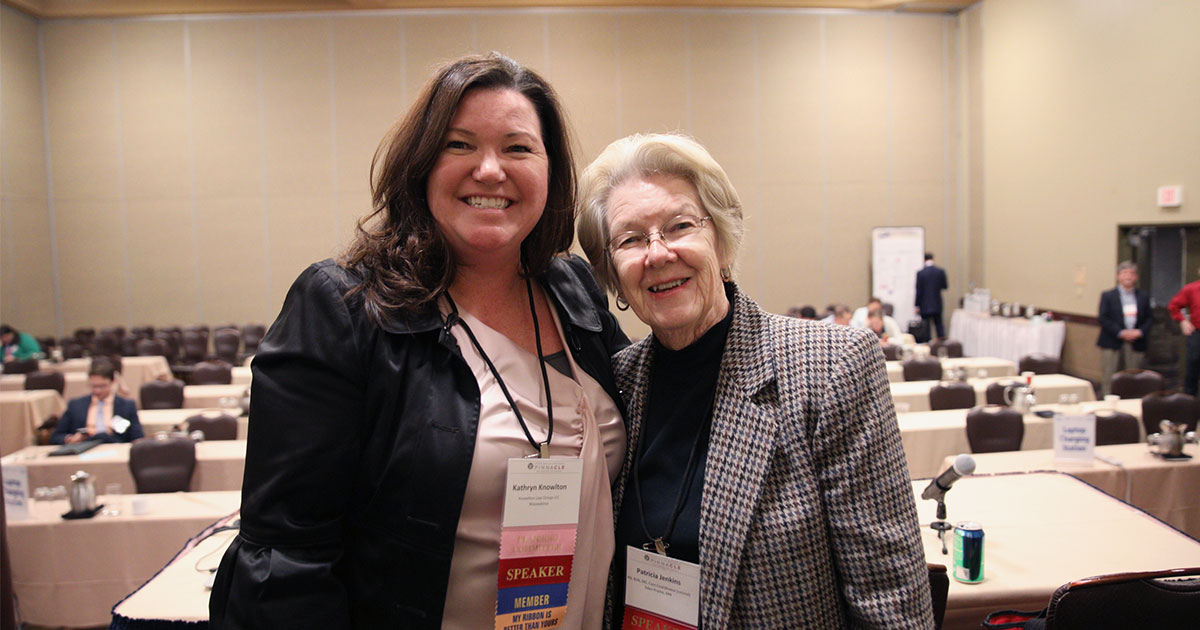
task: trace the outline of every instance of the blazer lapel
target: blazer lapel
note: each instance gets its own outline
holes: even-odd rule
[[[735,295],[734,318],[729,334],[718,380],[712,430],[708,450],[702,501],[700,531],[701,583],[705,627],[719,628],[727,625],[745,543],[762,491],[764,478],[773,453],[776,430],[774,402],[775,363],[771,350],[770,321],[757,305],[738,291]]]

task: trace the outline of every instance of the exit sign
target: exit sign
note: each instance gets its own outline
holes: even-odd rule
[[[1157,189],[1157,198],[1158,206],[1162,208],[1173,208],[1181,206],[1182,202],[1182,186],[1177,185],[1173,186],[1162,186]]]

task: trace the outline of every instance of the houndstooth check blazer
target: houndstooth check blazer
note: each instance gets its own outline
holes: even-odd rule
[[[704,629],[897,628],[933,628],[928,578],[911,486],[878,341],[865,331],[769,314],[742,293],[735,290],[734,315],[720,370],[702,495],[700,533],[701,617]],[[653,348],[649,336],[613,357],[618,384],[628,405],[628,445],[625,463],[614,489],[614,508],[618,513],[641,428]]]

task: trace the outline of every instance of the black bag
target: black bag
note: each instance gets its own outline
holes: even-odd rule
[[[908,333],[912,335],[917,343],[927,343],[931,340],[930,322],[923,318],[909,323],[908,328]]]

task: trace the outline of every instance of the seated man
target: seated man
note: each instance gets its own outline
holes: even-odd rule
[[[900,338],[902,333],[897,323],[891,318],[883,314],[882,309],[872,309],[867,316],[867,328],[877,335],[882,343],[900,343]]]
[[[115,369],[111,362],[102,358],[93,359],[88,375],[92,394],[70,400],[50,439],[52,444],[72,443],[87,440],[96,440],[106,442],[130,442],[144,436],[143,430],[138,419],[136,404],[133,400],[116,396],[113,385]]]
[[[849,325],[851,320],[852,312],[846,304],[835,304],[831,312],[824,318],[820,321],[842,325]]]

